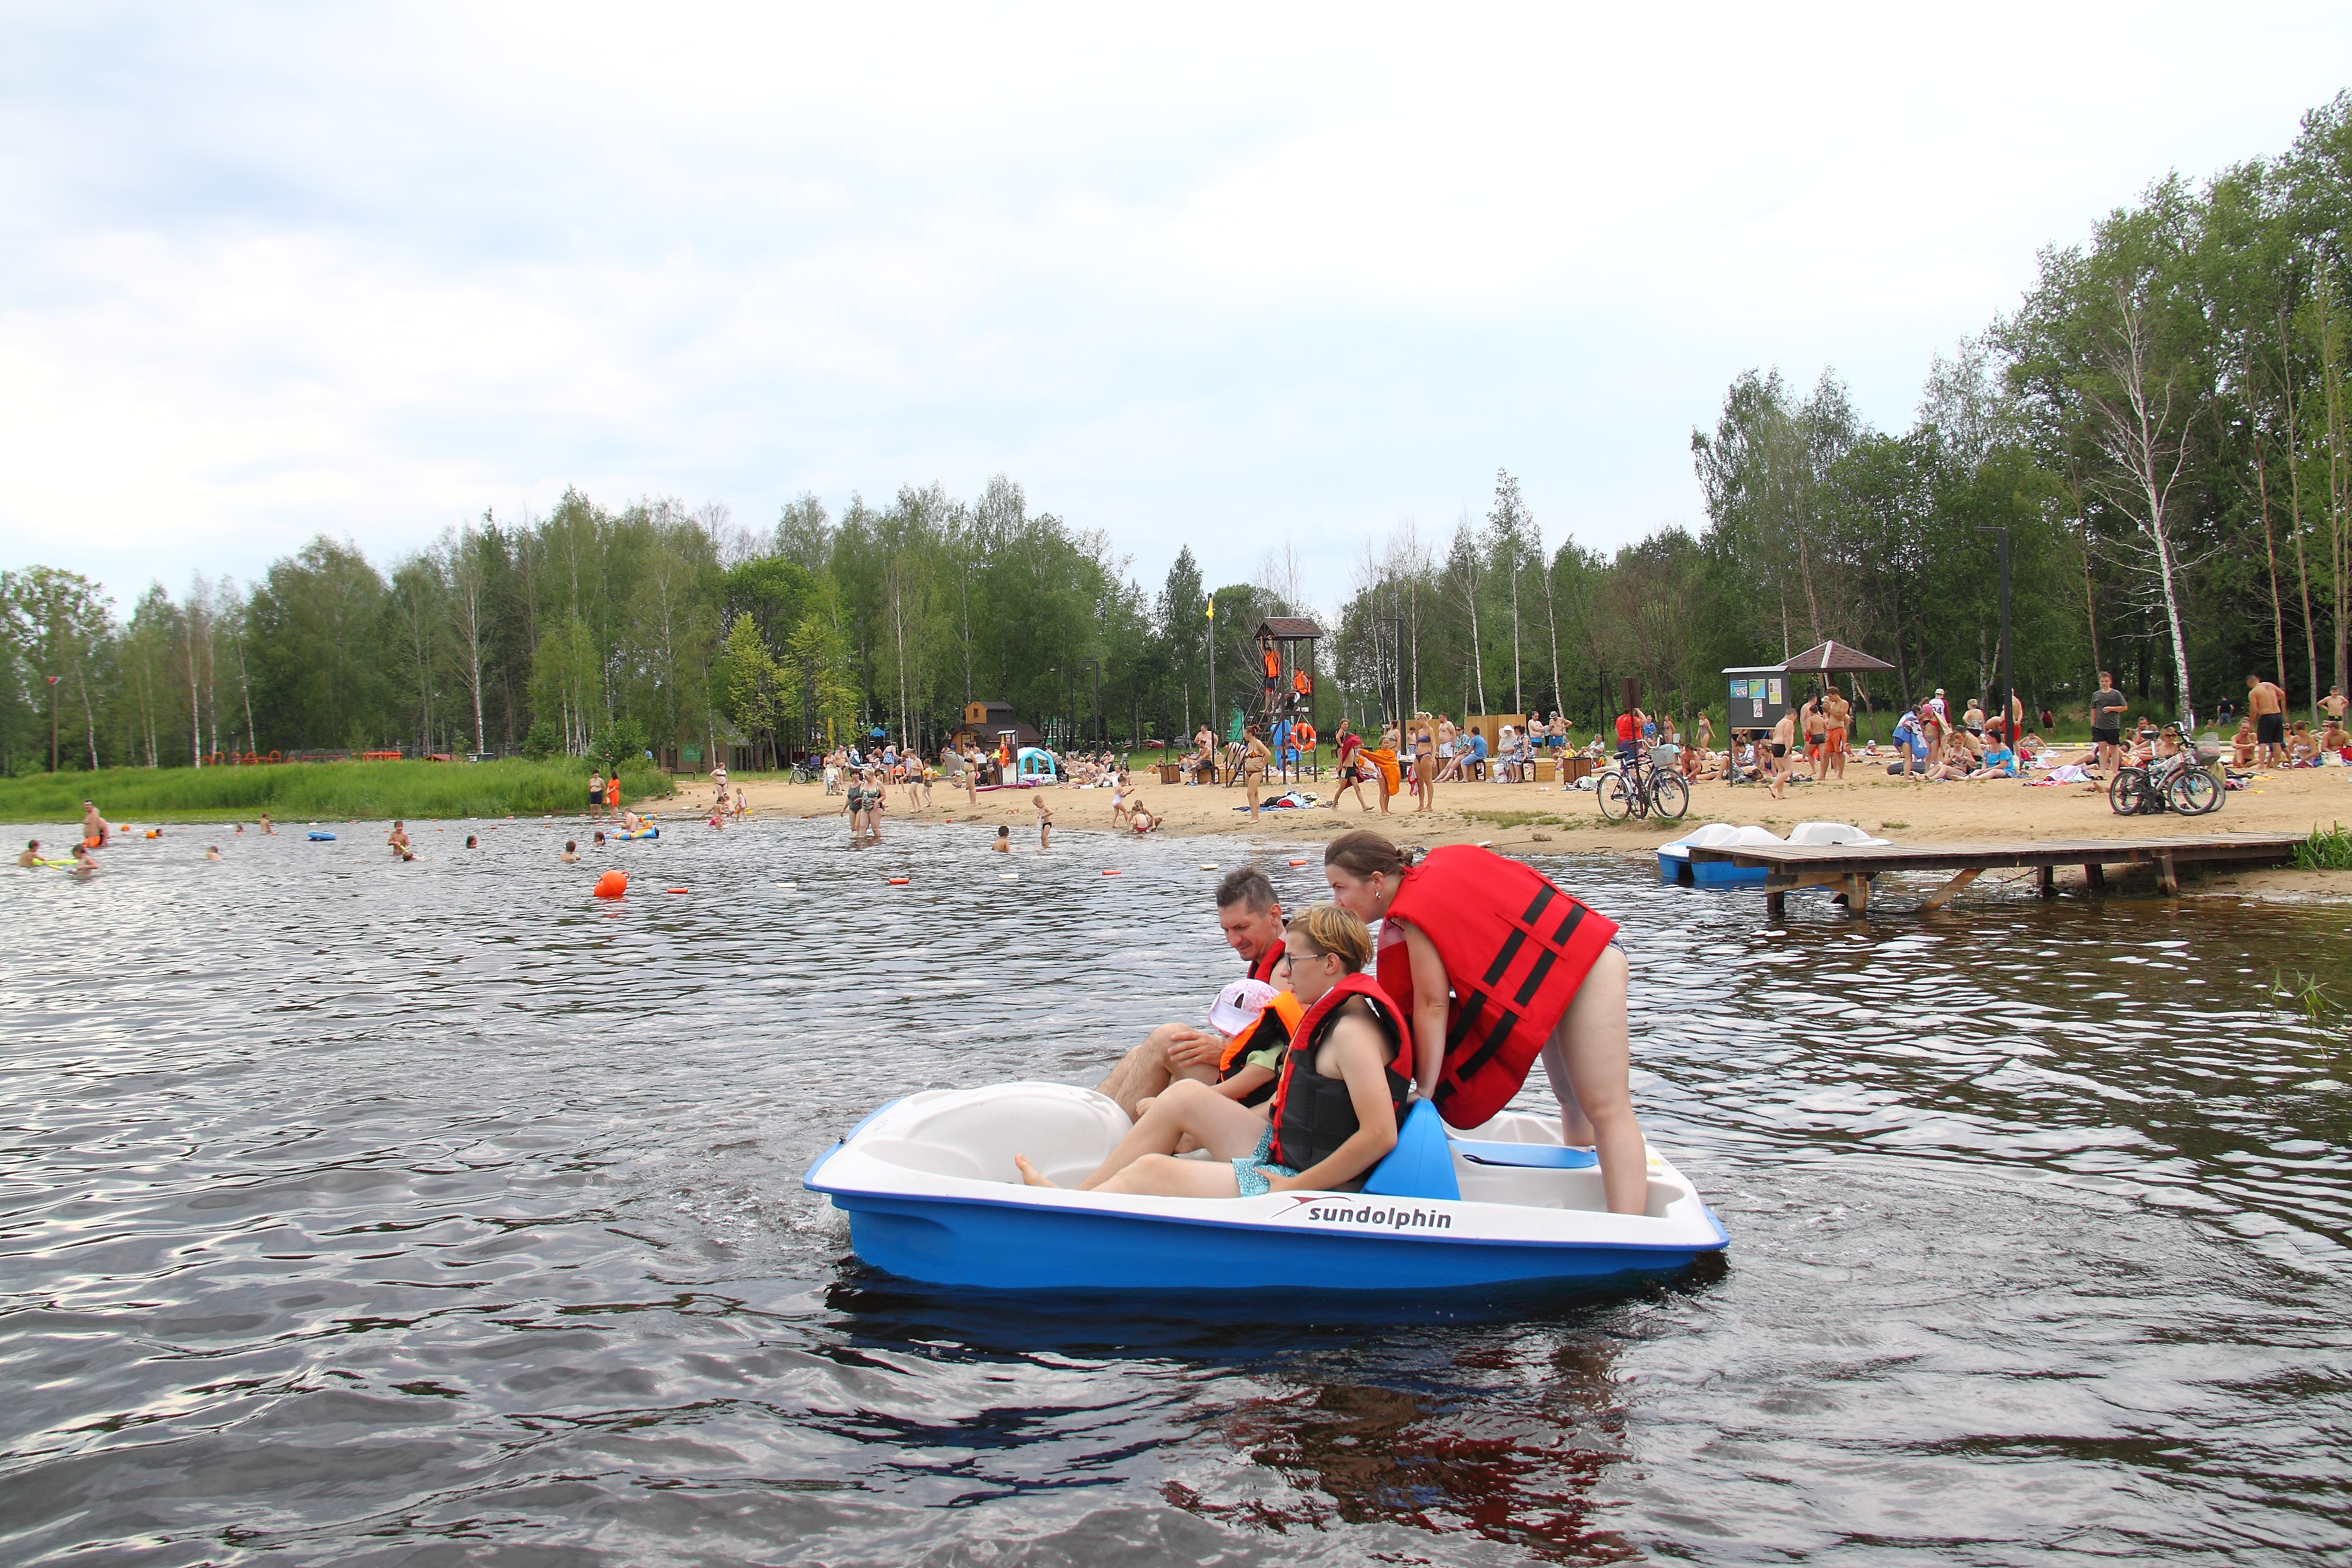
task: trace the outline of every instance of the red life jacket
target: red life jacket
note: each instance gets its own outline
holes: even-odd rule
[[[1248,968],[1248,978],[1270,984],[1274,984],[1273,974],[1286,952],[1284,943],[1278,937],[1274,944],[1258,959],[1251,963]]]
[[[1302,1173],[1331,1156],[1360,1126],[1344,1079],[1326,1078],[1314,1068],[1318,1048],[1337,1021],[1340,1006],[1351,997],[1363,997],[1392,1048],[1384,1074],[1398,1127],[1402,1128],[1412,1089],[1410,1079],[1398,1071],[1397,1062],[1411,1047],[1408,1020],[1379,983],[1366,973],[1345,974],[1305,1013],[1293,1033],[1269,1116],[1273,1132],[1269,1152],[1271,1161]]]
[[[1435,848],[1406,873],[1387,911],[1419,929],[1434,945],[1446,971],[1450,990],[1447,1031],[1440,1080],[1431,1096],[1446,1123],[1466,1130],[1490,1120],[1517,1093],[1564,1011],[1619,926],[1565,893],[1525,864],[1473,846]],[[1402,940],[1381,948],[1376,967],[1382,986],[1411,1019],[1415,1005],[1408,947]]]

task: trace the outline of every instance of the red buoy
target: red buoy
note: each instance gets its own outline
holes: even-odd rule
[[[601,899],[616,900],[625,897],[627,885],[627,875],[624,870],[613,869],[602,874],[593,888],[594,896]]]

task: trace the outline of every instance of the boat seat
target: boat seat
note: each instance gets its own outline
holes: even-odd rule
[[[1364,1194],[1402,1198],[1459,1201],[1461,1196],[1452,1156],[1456,1145],[1448,1141],[1433,1103],[1419,1099],[1412,1104],[1394,1147],[1370,1173],[1361,1189]],[[1512,1147],[1496,1143],[1496,1148]]]

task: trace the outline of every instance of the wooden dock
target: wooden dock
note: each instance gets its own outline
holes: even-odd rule
[[[1769,918],[1781,921],[1789,890],[1826,887],[1843,897],[1849,916],[1862,916],[1869,906],[1872,878],[1888,871],[1946,870],[1953,874],[1920,907],[1938,909],[1988,870],[2037,868],[2041,897],[2055,897],[2054,870],[2059,866],[2081,865],[2093,892],[2105,889],[2106,866],[2154,865],[2162,892],[2178,894],[2178,867],[2186,863],[2275,864],[2291,859],[2302,835],[2226,834],[2199,837],[2083,839],[1988,844],[1850,846],[1767,845],[1689,847],[1693,861],[1725,862],[1743,868],[1765,869]]]

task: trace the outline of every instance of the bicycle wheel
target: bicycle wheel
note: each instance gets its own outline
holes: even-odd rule
[[[1599,793],[1600,808],[1604,818],[1612,821],[1622,821],[1630,815],[1635,805],[1635,793],[1629,789],[1622,774],[1612,774],[1602,781]]]
[[[2140,796],[2145,779],[2144,770],[2124,766],[2118,769],[2108,789],[2111,809],[2116,815],[2130,816],[2138,814],[2142,809]]]
[[[2185,815],[2204,815],[2219,806],[2222,791],[2210,772],[2201,768],[2183,769],[2168,784],[2168,798],[2172,807]]]
[[[1671,821],[1681,819],[1689,810],[1690,797],[1687,783],[1676,773],[1663,773],[1654,782],[1656,810],[1661,818]]]

